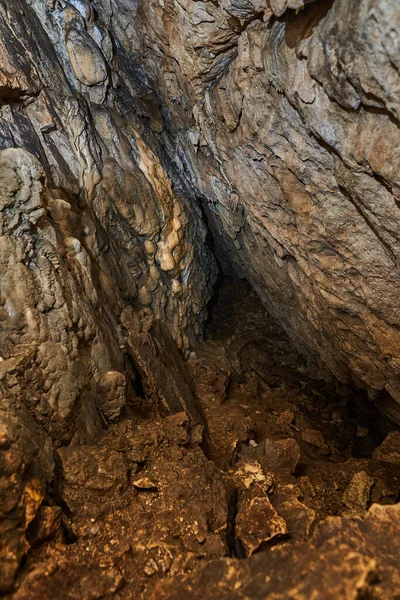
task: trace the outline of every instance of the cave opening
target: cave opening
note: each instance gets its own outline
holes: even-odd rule
[[[205,409],[212,413],[212,406],[218,403],[223,404],[223,425],[235,430],[235,421],[239,426],[237,442],[229,441],[235,447],[227,463],[219,460],[223,454],[220,447],[213,455],[218,464],[228,465],[237,460],[238,449],[245,445],[260,443],[270,435],[284,436],[282,429],[273,433],[275,425],[263,421],[264,415],[256,419],[248,431],[239,433],[245,419],[263,412],[285,412],[289,402],[292,421],[287,431],[303,446],[304,455],[314,460],[343,463],[351,459],[371,459],[374,451],[391,431],[397,430],[396,413],[390,418],[394,403],[386,392],[378,394],[373,402],[366,391],[353,384],[344,384],[332,377],[330,381],[321,380],[310,374],[306,359],[294,346],[290,338],[264,306],[249,282],[238,274],[227,248],[226,240],[222,239],[214,217],[206,206],[202,206],[202,214],[207,230],[205,242],[217,261],[218,273],[211,298],[208,304],[208,318],[205,324],[205,341],[194,349],[199,357],[206,355],[208,362],[214,351],[213,366],[220,360],[221,381],[216,383],[211,406]],[[275,401],[264,406],[263,394],[277,389]],[[246,414],[236,413],[238,406],[244,406],[251,397],[253,401]],[[217,435],[224,444],[228,444],[229,435],[222,428]],[[307,472],[306,462],[301,461],[298,471]],[[191,378],[197,383],[200,378],[194,373]],[[204,390],[200,387],[199,395],[204,401]],[[297,412],[300,428],[295,424]],[[217,413],[214,417],[216,424],[219,420]],[[236,397],[239,389],[240,400]],[[218,357],[219,352],[224,358]]]

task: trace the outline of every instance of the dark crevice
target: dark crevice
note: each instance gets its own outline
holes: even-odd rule
[[[380,103],[382,106],[370,105],[362,103],[362,109],[366,112],[372,114],[376,114],[386,116],[392,123],[398,127],[400,127],[400,120],[390,111],[386,107],[381,100],[372,94],[366,94],[366,98],[370,98]]]
[[[198,205],[199,205],[206,230],[205,244],[212,254],[215,260],[217,268],[217,273],[212,295],[207,306],[208,319],[205,324],[205,330],[207,331],[212,315],[213,310],[219,300],[219,293],[226,280],[234,281],[238,278],[231,262],[224,254],[220,239],[219,241],[214,234],[215,229],[211,224],[205,202],[199,201]]]
[[[238,489],[235,487],[230,496],[228,504],[228,511],[226,531],[226,542],[230,556],[235,558],[242,559],[246,557],[242,542],[236,535],[236,519],[238,511]]]
[[[306,5],[301,12],[290,10],[277,20],[286,23],[285,34],[285,40],[287,45],[291,48],[296,47],[300,40],[308,38],[312,36],[313,32],[323,18],[325,18],[333,6],[334,0],[320,0],[318,3]]]

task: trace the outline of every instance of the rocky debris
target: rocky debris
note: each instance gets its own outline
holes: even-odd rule
[[[311,429],[307,429],[301,432],[301,437],[302,441],[306,442],[306,443],[316,447],[321,454],[329,454],[330,450],[321,432],[317,430]]]
[[[59,486],[58,493],[72,514],[89,509],[81,504],[98,504],[100,493],[103,503],[110,501],[113,497],[121,495],[126,490],[128,483],[127,473],[128,469],[122,454],[104,447],[92,446],[70,446],[59,448],[57,452],[60,460],[60,473],[57,485]]]
[[[293,597],[326,599],[343,598],[356,600],[361,595],[384,599],[395,594],[399,584],[399,571],[395,566],[397,542],[392,543],[391,536],[395,536],[399,523],[399,507],[373,505],[364,521],[344,518],[330,518],[317,528],[309,544],[283,545],[269,552],[262,552],[254,555],[247,561],[236,562],[231,559],[221,559],[207,564],[199,571],[190,575],[182,582],[171,579],[167,584],[157,587],[152,598],[189,599],[200,599],[205,588],[210,598],[251,598],[256,600],[268,597],[283,598]]]
[[[288,531],[285,520],[279,515],[269,500],[267,495],[259,496],[251,491],[243,493],[240,499],[238,513],[236,519],[236,532],[244,547],[247,556],[250,556],[264,544],[274,541],[286,535]]]
[[[233,375],[231,362],[228,357],[227,351],[224,345],[215,340],[208,340],[197,348],[189,363],[189,368],[196,373],[196,385],[203,396],[208,395],[213,399],[222,403],[225,401]]]
[[[227,515],[227,483],[222,473],[207,459],[199,447],[191,444],[184,446],[176,430],[184,429],[186,421],[174,415],[163,420],[154,419],[148,423],[134,424],[130,421],[123,421],[111,426],[97,445],[59,448],[58,485],[54,495],[63,507],[62,525],[55,538],[34,547],[29,555],[24,575],[16,593],[17,598],[53,598],[60,587],[68,590],[68,597],[99,598],[106,593],[118,598],[118,589],[124,597],[146,597],[156,582],[175,573],[189,571],[206,558],[222,556],[226,553],[224,537]],[[138,465],[137,445],[139,440],[146,442],[148,451]]]
[[[292,438],[276,440],[268,439],[264,440],[262,444],[258,445],[257,450],[257,455],[259,456],[259,460],[264,470],[269,470],[273,471],[286,472],[289,474],[294,474],[296,468],[300,458],[300,449],[296,441]]]
[[[379,461],[387,462],[395,464],[400,464],[400,431],[391,431],[387,436],[383,442],[379,447],[374,450],[373,455],[373,459]]]
[[[42,504],[39,509],[34,519],[29,526],[28,534],[28,538],[31,545],[39,545],[49,538],[55,536],[59,529],[61,523],[62,511],[61,507],[52,505],[48,506]]]
[[[31,422],[30,414],[20,402],[14,402],[13,395],[2,396],[0,411],[0,567],[0,592],[5,593],[12,589],[22,560],[29,550],[32,540],[29,532],[35,530],[42,503],[46,494],[46,487],[50,484],[53,474],[53,460],[50,440],[43,433],[36,424]],[[4,377],[0,383],[4,384]]]
[[[256,486],[266,493],[272,489],[274,482],[271,473],[265,473],[258,461],[246,461],[240,458],[236,464],[236,469],[234,475],[243,486],[247,489],[253,486]]]
[[[154,360],[162,361],[165,374],[168,356],[173,362],[167,379],[149,379],[165,393],[177,385],[193,385],[192,397],[207,416],[207,443],[195,443],[192,434],[193,425],[187,409],[162,417],[155,408],[161,399],[148,390],[148,400],[129,399],[117,421],[108,424],[91,444],[60,446],[55,455],[55,470],[42,475],[40,493],[23,493],[22,504],[27,510],[26,521],[12,528],[13,540],[20,540],[20,554],[8,574],[10,590],[14,584],[13,598],[30,600],[54,598],[62,587],[71,598],[100,598],[105,595],[114,599],[174,597],[175,591],[185,598],[206,589],[209,598],[219,598],[223,589],[229,598],[249,586],[248,597],[261,597],[268,577],[271,582],[265,594],[279,593],[283,598],[299,585],[305,599],[320,588],[322,598],[330,588],[346,599],[359,584],[363,591],[381,567],[376,556],[350,540],[362,534],[343,532],[343,540],[335,529],[353,527],[354,515],[361,524],[369,502],[396,503],[400,488],[400,478],[396,464],[353,457],[351,443],[327,458],[302,439],[302,432],[318,424],[334,449],[343,437],[336,420],[329,420],[331,413],[339,410],[334,392],[305,379],[302,360],[293,363],[295,354],[286,345],[286,335],[268,319],[258,299],[239,283],[233,296],[241,308],[227,305],[220,332],[214,327],[215,344],[206,343],[187,364],[153,338]],[[126,346],[146,331],[124,317],[124,329],[118,335]],[[215,375],[222,378],[224,367],[232,380],[228,389],[211,387],[213,351],[217,353]],[[253,367],[274,351],[268,370],[274,387],[269,387]],[[255,335],[261,359],[241,351]],[[244,436],[232,454],[230,433]],[[119,388],[107,385],[100,390],[108,400]],[[268,323],[263,333],[253,323]],[[218,461],[218,455],[231,457],[230,462]],[[153,329],[153,320],[149,318],[147,336]],[[328,528],[332,514],[353,517],[336,517]],[[99,391],[96,383],[96,404],[99,408]],[[230,562],[229,554],[243,560]],[[338,580],[328,577],[329,567]],[[142,370],[143,386],[149,385]],[[370,432],[364,439],[372,443]],[[356,423],[351,431],[356,438]],[[223,316],[220,305],[215,311]],[[124,382],[117,374],[116,383]],[[29,471],[21,481],[28,481]],[[23,556],[23,567],[17,570]],[[323,587],[316,586],[319,577]]]
[[[346,514],[356,515],[359,514],[364,515],[369,503],[371,495],[371,489],[374,484],[374,480],[363,471],[360,471],[354,475],[345,491],[343,498],[343,502],[347,509]]]
[[[298,497],[303,497],[300,487],[292,484],[281,486],[271,496],[271,502],[276,509],[285,521],[290,538],[296,540],[305,540],[309,538],[316,521],[317,513],[314,509],[300,501]]]

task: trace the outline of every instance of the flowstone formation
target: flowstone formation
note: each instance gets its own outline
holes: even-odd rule
[[[400,393],[399,227],[400,11],[397,0],[0,0],[0,593],[9,599],[192,598],[393,598],[400,593],[397,540],[399,535]]]

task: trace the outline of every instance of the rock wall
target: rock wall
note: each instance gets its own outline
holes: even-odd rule
[[[104,272],[109,272],[127,301],[137,301],[139,307],[168,323],[172,334],[181,348],[186,351],[200,333],[214,272],[212,256],[204,247],[205,231],[198,208],[183,187],[178,173],[169,168],[168,153],[162,150],[169,142],[168,131],[160,138],[164,125],[160,102],[140,64],[124,49],[112,31],[107,14],[100,20],[89,1],[53,2],[19,0],[0,3],[1,53],[3,66],[0,93],[2,109],[0,124],[2,148],[22,146],[40,159],[50,188],[60,189],[75,198],[83,215],[94,220],[94,225],[84,225],[86,244]],[[131,27],[135,14],[130,9]],[[115,23],[116,35],[121,31]]]
[[[400,422],[399,202],[400,14],[396,0],[203,0],[0,0],[0,303],[1,467],[0,494],[4,518],[0,530],[4,567],[1,577],[4,590],[10,587],[28,543],[25,534],[53,477],[53,446],[92,442],[105,423],[117,419],[125,404],[135,403],[138,372],[148,394],[159,398],[160,408],[173,413],[186,408],[197,426],[202,420],[169,337],[187,358],[202,332],[207,306],[217,274],[216,262],[206,242],[207,228],[212,232],[215,253],[223,269],[248,279],[269,310],[308,359],[314,376],[354,383],[369,390],[371,398]],[[163,360],[173,354],[174,369]]]
[[[400,401],[399,256],[399,113],[400,109],[399,38],[400,14],[396,0],[319,0],[301,9],[303,1],[223,0],[218,2],[152,1],[140,3],[139,18],[148,44],[142,55],[145,68],[154,73],[164,102],[178,128],[176,140],[180,158],[184,157],[186,176],[197,189],[212,228],[222,257],[230,256],[238,272],[252,283],[268,308],[324,378],[333,373],[338,379],[366,387],[374,399],[398,419],[400,415],[390,398]]]
[[[107,424],[116,420],[124,408],[142,402],[135,395],[144,388],[165,414],[186,409],[201,440],[202,419],[188,387],[175,380],[183,365],[169,338],[173,338],[183,354],[189,355],[191,343],[200,338],[216,270],[214,259],[204,243],[206,232],[199,209],[164,147],[171,143],[158,99],[139,63],[135,62],[113,34],[109,22],[98,19],[90,2],[16,2],[0,1],[0,322],[0,555],[1,559],[0,592],[10,589],[22,557],[28,549],[27,533],[54,478],[54,449],[61,445],[91,443]],[[154,361],[169,374],[154,391],[150,379],[150,363]],[[163,321],[162,335],[156,341],[149,332],[157,320]],[[132,37],[123,23],[120,30]]]
[[[389,398],[400,401],[399,359],[400,355],[398,241],[399,217],[399,42],[397,33],[400,16],[394,0],[364,0],[358,3],[324,0],[304,4],[303,0],[225,0],[220,2],[109,0],[20,0],[1,3],[2,65],[0,130],[2,147],[25,147],[41,161],[54,197],[77,203],[81,220],[85,246],[92,254],[104,277],[111,276],[124,299],[146,314],[166,321],[177,344],[186,352],[199,335],[216,270],[206,245],[202,211],[214,235],[216,252],[223,267],[235,270],[251,282],[268,308],[310,360],[317,376],[330,376],[368,388],[371,396],[398,419],[400,414]]]

